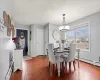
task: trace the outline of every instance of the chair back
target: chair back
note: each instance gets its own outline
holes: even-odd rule
[[[51,63],[55,63],[55,57],[53,49],[54,49],[54,44],[48,44],[48,56],[49,60]]]
[[[72,44],[72,41],[67,41],[65,45],[66,45],[66,48],[70,47],[70,44]]]
[[[59,43],[52,43],[54,44],[54,48],[58,48],[59,47]]]
[[[74,61],[76,49],[76,44],[70,44],[70,50],[69,55],[67,59],[68,62]]]

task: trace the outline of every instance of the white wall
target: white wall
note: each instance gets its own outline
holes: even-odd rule
[[[57,30],[59,33],[59,26],[54,24],[49,23],[45,25],[44,28],[47,29],[48,28],[49,29],[48,34],[48,43],[55,43],[57,41],[53,38],[52,34],[54,30]]]
[[[31,26],[27,25],[21,24],[15,23],[15,28],[17,28],[28,29],[29,31],[30,27]]]
[[[0,49],[0,80],[5,80],[5,76],[9,67],[8,64],[9,66],[9,51],[5,50],[5,48],[1,46],[1,42],[0,43],[0,47],[1,47],[4,48],[1,50],[1,48]],[[11,8],[12,4],[12,0],[0,0],[0,10],[5,10],[11,17],[12,11],[12,6]],[[0,38],[1,36],[6,37],[7,35],[7,27],[4,32],[1,32],[0,30]]]
[[[4,48],[7,46],[2,46],[5,44],[1,44],[6,42],[4,41],[3,38],[8,36],[6,36],[7,34],[7,29],[5,29],[4,32],[1,32],[0,30],[0,72],[1,70],[0,75],[0,80],[4,80],[5,77],[9,67],[9,51],[8,51]]]
[[[47,56],[47,51],[45,50],[49,47],[48,46],[47,47],[48,43],[56,43],[57,39],[56,41],[53,37],[53,31],[57,30],[59,33],[59,26],[54,24],[49,23],[44,26],[45,31],[44,34],[45,32],[44,37],[45,42],[44,49],[45,53]]]
[[[37,43],[36,38],[37,38],[37,32],[36,31],[37,28],[41,28],[42,30],[44,30],[44,26],[41,25],[36,25],[35,23],[34,25],[31,25],[31,31],[32,33],[31,33],[31,56],[35,57],[35,56],[38,56],[37,51],[36,51],[36,43]],[[41,53],[41,55],[44,55],[44,49],[43,49],[43,53]],[[43,44],[43,48],[44,48],[44,44]],[[42,37],[44,38],[44,35]],[[43,42],[44,43],[44,42]]]
[[[100,48],[99,50],[100,46],[100,12],[93,14],[84,18],[78,20],[70,23],[68,25],[72,27],[79,24],[84,23],[89,21],[90,23],[90,31],[91,35],[90,33],[91,37],[90,46],[91,44],[90,48],[91,46],[91,51],[90,52],[86,51],[81,51],[80,56],[82,58],[84,58],[82,60],[92,63],[93,63],[93,61],[99,62],[100,52]],[[100,67],[100,64],[96,64],[99,65]]]
[[[5,10],[11,17],[12,13],[12,6],[13,0],[0,0],[0,9]]]
[[[54,24],[49,24],[49,43],[56,43],[56,41],[53,37],[52,35],[54,34],[52,34],[54,30],[57,30],[59,33],[59,26]]]

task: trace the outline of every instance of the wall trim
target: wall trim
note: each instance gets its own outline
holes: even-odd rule
[[[95,66],[99,66],[100,68],[100,62],[98,62],[91,60],[83,58],[80,58],[79,60],[93,65]],[[76,59],[78,59],[77,57]]]

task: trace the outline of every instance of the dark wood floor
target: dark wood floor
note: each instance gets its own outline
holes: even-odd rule
[[[63,73],[59,79],[57,76],[50,77],[49,71],[48,70],[47,61],[46,57],[36,57],[34,58],[29,60],[23,61],[23,73],[22,71],[18,71],[12,74],[11,79],[9,80],[100,80],[100,67],[98,67],[82,62],[80,62],[80,68],[77,67],[77,60],[76,63],[76,69],[75,72],[72,66],[72,71],[70,74],[69,71],[66,71],[68,72],[63,75]]]

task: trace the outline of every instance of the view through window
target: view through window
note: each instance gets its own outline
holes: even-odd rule
[[[77,44],[77,48],[79,48],[85,50],[89,50],[90,49],[89,46],[90,48],[89,44],[89,40],[90,36],[89,31],[89,25],[90,24],[86,23],[85,24],[77,26],[74,26],[76,27],[72,29],[67,32],[68,41],[76,42]]]

